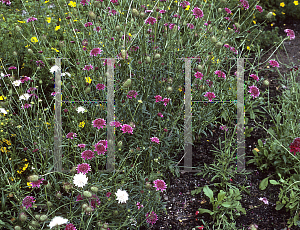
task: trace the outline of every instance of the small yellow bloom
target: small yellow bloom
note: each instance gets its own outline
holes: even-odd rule
[[[51,17],[46,17],[46,21],[49,23],[51,23]]]
[[[143,103],[142,100],[138,100],[139,103]]]
[[[24,21],[20,21],[18,20],[19,23],[27,23]]]
[[[283,2],[279,4],[281,5],[279,6],[284,7],[285,5],[285,3]]]
[[[275,16],[277,15],[273,12],[271,13]]]
[[[2,96],[0,96],[0,100],[2,100],[6,99],[6,97]],[[4,99],[2,98],[4,97]]]
[[[80,121],[79,127],[80,127],[84,128],[85,122],[83,120],[81,123]]]
[[[128,33],[130,37],[132,36],[131,33]]]
[[[56,31],[60,29],[60,25],[59,25],[55,27],[55,31]]]
[[[61,18],[59,18],[59,21],[61,21]]]
[[[32,187],[31,182],[27,182],[27,186],[31,187],[31,185]]]
[[[256,24],[256,21],[253,21],[254,24]]]
[[[298,1],[296,1],[292,2],[296,5],[298,5]]]
[[[85,80],[86,78],[86,82],[90,84],[92,80],[91,79],[90,77],[86,77]]]
[[[188,6],[184,9],[188,11],[190,9],[190,5],[186,5]]]
[[[284,14],[286,13],[282,12],[280,13]]]
[[[273,24],[270,25],[273,26]]]
[[[34,43],[38,42],[38,39],[36,37],[32,37],[31,40],[31,42],[36,42]]]
[[[250,50],[250,48],[251,47],[247,46],[247,50]]]
[[[76,7],[76,2],[70,1],[68,5],[72,7]]]

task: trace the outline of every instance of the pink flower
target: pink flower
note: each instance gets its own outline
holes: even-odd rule
[[[163,193],[164,189],[165,191],[167,187],[165,182],[162,180],[158,179],[152,182],[156,185],[153,186],[156,188],[156,192],[157,191],[161,190]]]
[[[83,0],[79,2],[84,6],[85,4],[88,5],[87,1],[89,2],[89,0],[88,0]]]
[[[121,127],[122,125],[123,124],[118,121],[112,121],[111,123],[110,121],[110,126]]]
[[[107,150],[107,142],[106,140],[103,140],[99,141],[95,146],[95,150],[93,151],[97,151],[98,155],[102,154],[105,155],[105,153]]]
[[[230,9],[228,8],[224,8],[227,13],[227,14],[231,14],[232,13]]]
[[[161,10],[158,12],[163,14],[167,12],[164,10]]]
[[[252,74],[249,76],[258,81],[259,81],[259,77],[257,76],[258,75]]]
[[[172,23],[169,25],[169,29],[174,29],[172,28],[176,25]]]
[[[76,202],[77,201],[83,200],[82,196],[79,194],[78,194],[76,198]]]
[[[157,137],[154,137],[150,138],[152,142],[157,142],[155,143],[159,144],[159,139]]]
[[[231,47],[227,44],[224,44],[225,49],[226,48],[227,48]]]
[[[130,90],[127,95],[128,96],[126,97],[131,99],[132,97],[136,98],[137,94],[138,95],[136,91],[134,90]]]
[[[261,6],[257,5],[256,4],[256,8],[261,14],[263,11],[263,10]]]
[[[83,70],[87,70],[88,71],[94,68],[93,67],[92,65],[85,65],[85,68],[84,66]]]
[[[283,31],[288,34],[286,35],[290,37],[290,40],[295,39],[295,35],[293,30],[287,29]]]
[[[86,27],[88,27],[94,24],[92,22],[88,22],[83,25]]]
[[[96,89],[100,90],[104,90],[105,87],[107,87],[103,84],[97,84]]]
[[[44,179],[42,178],[34,182],[30,182],[30,183],[33,188],[38,187],[39,189],[40,185]]]
[[[158,22],[157,21],[156,18],[152,17],[150,17],[146,19],[145,22],[146,23],[154,25],[154,23]]]
[[[154,224],[155,224],[158,219],[156,214],[153,210],[151,214],[147,213],[146,215],[147,219],[146,222],[153,225]]]
[[[109,2],[114,3],[118,3],[118,0],[112,0]]]
[[[98,32],[102,29],[98,26],[95,28],[93,29],[96,30]]]
[[[258,88],[257,87],[253,85],[253,86],[248,87],[250,88],[250,91],[247,92],[251,93],[251,96],[253,96],[253,99],[259,96],[260,93]]]
[[[274,60],[270,60],[269,62],[272,67],[279,67],[279,63],[278,62]]]
[[[195,19],[198,18],[202,18],[203,16],[203,11],[197,7],[196,7],[192,10],[194,17],[195,15]]]
[[[218,77],[224,77],[222,78],[226,79],[226,74],[223,72],[219,70],[216,70],[214,73],[218,75]]]
[[[27,23],[33,21],[37,20],[37,18],[31,17],[27,19]]]
[[[103,128],[106,124],[106,121],[104,119],[100,118],[96,119],[93,121],[93,126],[98,128],[98,129],[102,128],[103,130]]]
[[[195,77],[200,79],[201,80],[203,76],[203,74],[202,73],[197,71],[195,75],[194,74]]]
[[[23,107],[23,104],[21,107],[22,109],[26,108],[26,109],[30,107],[33,107],[29,104],[25,103]]]
[[[31,196],[27,196],[23,199],[22,203],[24,207],[26,207],[27,210],[29,208],[27,207],[32,207],[32,205],[35,201],[35,198]]]
[[[136,206],[137,204],[138,207],[138,211],[141,207],[145,207],[139,203],[141,202],[137,202]]]
[[[127,133],[125,132],[132,134],[133,134],[133,130],[131,126],[126,124],[122,125],[121,131],[122,129],[123,133]]]
[[[290,147],[290,152],[294,152],[294,157],[296,153],[296,152],[300,152],[300,138],[298,137],[299,138],[295,138],[293,142],[291,143],[289,147]]]
[[[8,0],[2,0],[3,5],[5,3],[7,5],[11,5],[11,2]]]
[[[84,160],[88,159],[92,159],[94,156],[94,152],[93,152],[90,150],[85,150],[85,151],[81,153],[81,158],[85,159]]]
[[[187,27],[189,27],[190,29],[194,29],[194,25],[189,23],[188,22]]]
[[[66,138],[70,138],[73,139],[73,138],[78,136],[76,135],[78,134],[71,132],[67,134]]]
[[[189,5],[191,4],[187,1],[184,1],[179,5],[184,9]]]
[[[91,171],[90,165],[86,163],[81,163],[83,164],[79,164],[77,167],[77,172],[78,174],[81,173],[85,174],[89,172],[87,171]]]
[[[14,69],[18,69],[14,66],[12,66],[7,69],[9,70]]]
[[[228,17],[225,17],[223,18],[229,21],[230,21],[232,20]]]
[[[108,197],[110,197],[111,193],[112,192],[107,192],[106,195]]]
[[[249,7],[249,5],[248,1],[244,0],[240,0],[241,4],[245,9],[246,11]]]
[[[224,128],[227,132],[228,130],[228,128],[224,125],[219,127],[221,128],[220,129],[224,130]]]
[[[70,223],[66,225],[65,230],[76,230],[76,227],[71,223]]]
[[[157,115],[161,117],[163,117],[162,113],[159,112]]]
[[[172,99],[165,98],[163,99],[164,105],[165,106],[167,106],[167,103]]]
[[[98,197],[98,195],[97,197],[94,193],[90,199],[90,201],[89,201],[92,208],[95,209],[96,209],[96,202],[98,206],[99,205],[101,204],[101,203]]]
[[[162,98],[160,95],[156,95],[155,97],[156,101],[154,102],[159,102],[163,99]]]
[[[104,51],[99,48],[95,48],[91,50],[90,55],[91,56],[97,56],[97,54],[101,54],[102,51]]]
[[[209,101],[211,102],[213,98],[215,98],[216,97],[214,93],[212,92],[208,92],[203,96],[208,97]]]
[[[259,198],[259,200],[265,202],[263,203],[268,204],[268,202],[267,198],[263,197],[264,198]]]

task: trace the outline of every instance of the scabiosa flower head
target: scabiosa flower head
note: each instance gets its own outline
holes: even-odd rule
[[[146,219],[147,223],[152,224],[152,225],[155,224],[158,219],[156,214],[153,210],[151,214],[148,213],[146,214],[147,220]]]
[[[94,193],[90,199],[90,201],[89,201],[92,208],[95,209],[96,209],[96,205],[100,205],[101,203],[98,197],[98,195],[97,197]]]
[[[252,74],[249,76],[258,81],[259,81],[259,77],[257,76],[258,75]]]
[[[128,96],[126,97],[131,99],[133,96],[135,99],[138,94],[135,90],[130,90],[127,95]]]
[[[265,202],[263,203],[268,204],[268,201],[266,197],[262,197],[264,198],[259,198],[259,200]]]
[[[287,29],[283,31],[288,34],[286,35],[290,37],[290,40],[295,39],[295,35],[293,30]]]
[[[64,219],[63,217],[57,216],[58,217],[54,217],[51,221],[49,225],[50,229],[54,228],[53,227],[65,224],[68,222],[68,219]]]
[[[106,195],[108,197],[110,197],[111,193],[112,192],[107,192]]]
[[[191,4],[187,1],[182,1],[184,2],[181,2],[180,6],[184,9],[189,5]]]
[[[214,73],[218,75],[218,77],[224,77],[222,78],[226,79],[226,74],[223,72],[219,70],[216,70]]]
[[[90,1],[88,0],[83,0],[79,2],[84,6],[84,5],[88,5],[88,3],[86,3]]]
[[[124,132],[122,133],[127,133],[125,132],[132,134],[133,134],[133,128],[129,125],[125,124],[121,126],[122,128],[120,129]]]
[[[66,138],[70,138],[73,139],[73,138],[78,136],[76,135],[78,134],[71,132],[67,134]]]
[[[103,84],[97,84],[96,89],[100,90],[104,90],[106,86]]]
[[[141,202],[137,202],[136,206],[137,204],[138,207],[138,211],[141,207],[145,207],[139,203]]]
[[[167,187],[165,182],[162,180],[158,179],[152,182],[156,185],[153,186],[156,188],[156,192],[157,191],[161,190],[163,193],[164,189],[165,191]]]
[[[216,97],[214,93],[212,92],[206,92],[206,94],[204,95],[206,98],[207,96],[210,102],[212,101],[212,99]]]
[[[89,172],[90,171],[91,171],[90,165],[86,163],[82,163],[82,164],[77,165],[77,173],[81,173],[85,174]]]
[[[187,27],[189,27],[190,29],[194,29],[194,25],[189,23],[188,22]]]
[[[72,223],[68,223],[70,224],[67,224],[65,230],[76,230],[76,228]]]
[[[261,14],[263,11],[263,10],[261,6],[257,5],[256,4],[256,8]]]
[[[290,152],[294,152],[294,157],[296,153],[296,152],[300,152],[300,138],[298,137],[299,138],[295,138],[293,142],[291,143],[289,147],[290,147]]]
[[[160,9],[159,13],[163,14],[167,12],[165,10],[161,10]]]
[[[107,147],[105,147],[103,143],[98,143],[95,145],[95,148],[94,152],[95,150],[98,154],[98,155],[102,154],[105,155],[106,150],[107,152]]]
[[[196,7],[192,10],[194,17],[195,15],[195,19],[198,18],[202,18],[204,16],[203,13],[203,12],[200,8]]]
[[[159,144],[159,139],[157,137],[154,137],[150,138],[152,142],[157,142],[155,143]]]
[[[85,159],[84,160],[88,159],[92,159],[94,156],[94,152],[90,150],[85,150],[85,151],[81,153],[81,158]]]
[[[81,148],[85,148],[86,145],[84,144],[78,144],[78,147]]]
[[[101,54],[102,51],[104,51],[99,48],[95,48],[91,50],[90,55],[91,56],[97,56],[97,54]]]
[[[167,98],[165,98],[163,99],[164,105],[165,106],[167,106],[167,103],[169,103],[171,99]]]
[[[240,0],[241,4],[245,9],[246,11],[249,7],[249,5],[248,1],[244,0]]]
[[[37,18],[31,17],[27,19],[27,23],[33,21],[37,20]]]
[[[225,49],[226,48],[230,48],[231,47],[227,44],[224,44]]]
[[[278,62],[274,60],[270,60],[269,62],[272,67],[279,67],[279,63]]]
[[[101,29],[98,25],[96,28],[93,29],[98,32],[101,30]]]
[[[73,182],[76,186],[81,187],[83,188],[87,183],[88,179],[86,175],[82,173],[78,173],[80,174],[76,174],[73,179]]]
[[[159,102],[163,99],[162,98],[160,95],[156,95],[155,97],[156,101],[154,102]]]
[[[27,210],[29,208],[27,207],[32,207],[32,205],[35,201],[35,198],[31,196],[27,196],[23,199],[22,203],[24,207],[26,207]]]
[[[227,14],[231,14],[232,13],[230,9],[228,8],[224,8],[227,13]]]
[[[152,17],[150,17],[145,20],[145,24],[148,24],[146,23],[150,24],[155,25],[153,24],[157,22],[156,18]]]
[[[33,188],[38,187],[39,188],[41,184],[44,179],[42,178],[34,182],[30,182],[30,183]]]
[[[112,121],[111,123],[110,121],[110,126],[121,127],[122,125],[123,124],[118,121]]]
[[[85,68],[84,66],[83,70],[87,70],[88,71],[94,68],[93,67],[92,65],[85,65]]]
[[[8,68],[9,70],[14,69],[18,69],[14,66],[12,66]]]
[[[125,191],[121,191],[123,190],[117,189],[119,190],[115,193],[117,197],[116,200],[120,201],[117,203],[126,203],[127,199],[128,201],[128,196],[129,196],[127,192]]]
[[[161,117],[163,117],[162,113],[159,112],[157,115]]]
[[[102,130],[105,125],[106,127],[106,121],[104,119],[100,118],[96,119],[93,121],[93,126],[98,128],[98,129],[102,128]]]
[[[224,125],[219,127],[221,128],[219,129],[224,130],[224,128],[227,132],[228,130],[228,128]]]
[[[88,27],[93,25],[93,23],[92,22],[88,22],[83,25],[86,27]]]
[[[78,194],[76,198],[76,202],[77,201],[83,200],[83,196],[82,198],[81,194]]]
[[[175,25],[176,24],[171,23],[169,26],[169,29],[173,29]]]
[[[260,93],[258,88],[257,87],[253,85],[254,86],[249,86],[250,90],[250,91],[247,92],[251,93],[251,97],[252,95],[254,100],[255,97],[258,97]]]

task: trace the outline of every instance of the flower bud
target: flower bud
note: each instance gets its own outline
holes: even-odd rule
[[[139,16],[141,17],[139,18],[144,18],[146,16],[144,12],[141,12]]]
[[[18,54],[15,50],[13,53],[14,56],[17,56]]]
[[[16,31],[19,32],[21,31],[21,26],[20,28],[17,24],[16,29]]]
[[[126,57],[126,50],[121,50],[121,55],[124,60]]]
[[[101,221],[98,221],[97,224],[98,227],[102,226],[102,225]]]
[[[211,36],[211,41],[215,43],[217,42],[217,39],[214,35],[212,38]]]
[[[60,47],[64,47],[65,46],[64,41],[60,41],[59,44]]]
[[[95,20],[97,16],[96,16],[94,12],[90,11],[89,12],[89,17],[94,20]]]
[[[28,53],[32,55],[33,55],[33,53],[32,49],[28,49]]]
[[[167,87],[167,92],[171,93],[173,90],[174,89],[170,86]]]
[[[150,189],[152,186],[150,182],[146,182],[146,186],[144,186],[148,189]]]
[[[122,141],[119,141],[117,144],[117,145],[119,148],[122,147],[122,143],[123,145]]]
[[[41,215],[40,217],[40,221],[42,221],[42,222],[47,220],[48,218],[48,216],[44,214],[45,215]]]
[[[92,197],[92,193],[88,191],[84,191],[83,194],[84,197],[88,198]]]
[[[221,13],[222,12],[222,8],[218,8],[218,12]]]
[[[139,13],[137,9],[132,9],[132,12],[134,16],[139,16]]]
[[[48,183],[45,187],[48,189],[50,189],[52,186],[50,182],[48,182]]]
[[[22,230],[22,228],[21,227],[17,225],[17,226],[14,227],[14,230]]]
[[[131,79],[127,79],[123,84],[124,89],[125,88],[129,88],[130,87],[132,83]]]
[[[41,80],[39,80],[39,84],[42,84],[44,82]]]
[[[85,212],[90,213],[93,211],[92,207],[89,206],[85,208]]]
[[[22,212],[21,212],[19,216],[19,218],[21,222],[25,222],[27,220],[27,216],[26,213]]]
[[[88,86],[87,88],[86,86],[85,93],[88,94],[91,92],[91,88]]]
[[[268,80],[267,79],[263,81],[263,85],[265,86],[269,86],[269,84],[270,84]]]
[[[73,185],[72,184],[68,182],[64,182],[63,187],[63,188],[66,192],[70,192],[68,191],[73,188]]]
[[[266,18],[271,19],[273,15],[273,12],[269,12],[266,16]]]
[[[30,182],[34,182],[38,181],[38,176],[36,175],[32,175],[28,176],[27,180]]]
[[[107,224],[106,222],[103,226],[103,228],[106,228],[106,230],[109,226],[108,222]]]
[[[158,52],[156,55],[155,53],[154,59],[157,60],[161,58],[161,56]]]
[[[222,43],[220,42],[218,42],[214,45],[218,48],[222,47]]]
[[[36,220],[40,221],[40,216],[42,215],[36,214],[35,217]]]
[[[239,29],[240,28],[240,24],[238,23],[233,24]]]
[[[48,207],[52,207],[53,206],[52,202],[48,201],[47,200],[47,205]]]
[[[101,81],[102,83],[103,78],[101,75],[99,78],[100,83]]]
[[[33,220],[31,222],[32,227],[33,226],[39,226],[40,225],[37,221]]]
[[[117,216],[118,214],[118,210],[115,210],[113,213],[114,216]]]
[[[62,195],[60,191],[56,193],[56,196],[59,200],[62,196]]]
[[[150,56],[147,56],[146,58],[146,62],[149,63],[151,62],[151,60]]]
[[[97,193],[98,192],[98,188],[94,186],[90,188],[92,192]]]
[[[200,72],[201,71],[203,70],[203,66],[202,65],[198,65],[197,68]]]
[[[89,205],[85,203],[83,204],[82,205],[82,209],[86,209],[88,206]]]

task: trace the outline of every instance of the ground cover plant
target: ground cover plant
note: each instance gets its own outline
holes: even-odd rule
[[[0,38],[5,50],[1,52],[1,113],[4,129],[1,133],[2,144],[1,155],[2,174],[1,225],[8,229],[119,229],[154,228],[161,212],[166,212],[161,196],[168,186],[165,176],[168,171],[178,176],[179,168],[173,158],[183,149],[184,118],[182,111],[184,104],[185,75],[184,60],[178,58],[199,57],[191,62],[193,100],[217,101],[236,100],[236,64],[230,63],[229,58],[245,57],[261,51],[255,40],[248,39],[249,35],[256,37],[262,32],[252,19],[255,14],[262,14],[268,21],[274,16],[272,12],[267,12],[255,1],[164,1],[142,2],[112,0],[108,1],[78,1],[12,2],[4,0],[1,6],[2,17],[1,29],[8,28],[10,32]],[[227,222],[244,211],[238,201],[231,203],[223,199],[239,200],[240,188],[228,187],[228,174],[234,178],[233,156],[236,150],[233,145],[236,128],[234,123],[236,107],[234,103],[210,104],[201,108],[200,104],[192,105],[193,125],[193,136],[206,134],[207,130],[219,119],[223,129],[231,136],[224,149],[218,151],[216,176],[222,180],[217,188],[204,187],[203,191],[213,204],[213,211],[205,210],[217,220],[217,228],[234,228],[234,224]],[[299,126],[295,123],[299,93],[293,85],[293,91],[287,92],[285,101],[295,97],[297,101],[286,105],[282,110],[289,111],[287,123],[291,128],[276,128],[272,134],[283,135],[264,147],[260,145],[254,162],[263,170],[271,165],[278,168],[276,174],[286,176],[297,170],[297,156],[290,153],[298,151]],[[70,172],[53,172],[54,115],[53,110],[55,92],[53,86],[56,71],[62,72],[62,98],[79,102],[62,104],[63,153],[62,166]],[[264,115],[254,108],[268,104],[258,89],[269,82],[259,75],[259,68],[253,64],[249,74],[245,79],[245,113],[252,118]],[[115,80],[115,122],[106,124],[106,104],[89,104],[81,101],[106,100],[107,58],[118,58],[114,66]],[[116,147],[115,158],[117,171],[110,173],[102,173],[98,170],[105,170],[107,146],[106,131],[107,126],[114,126],[116,131]],[[297,197],[293,191],[289,201],[287,184],[297,191],[296,183],[297,177],[290,177],[289,182],[280,181],[284,189],[280,199],[297,204]],[[285,30],[287,36],[275,45],[279,47],[283,40],[294,39],[293,30]],[[60,71],[54,64],[52,57],[63,57]],[[280,151],[281,156],[269,154],[259,155],[267,151]],[[289,205],[293,215],[298,212],[298,206]],[[275,69],[280,65],[274,60],[267,61]],[[268,178],[262,182],[262,190],[267,184]],[[297,214],[291,224],[297,224]],[[246,135],[251,135],[251,130],[245,130]],[[278,203],[279,209],[284,207]]]

